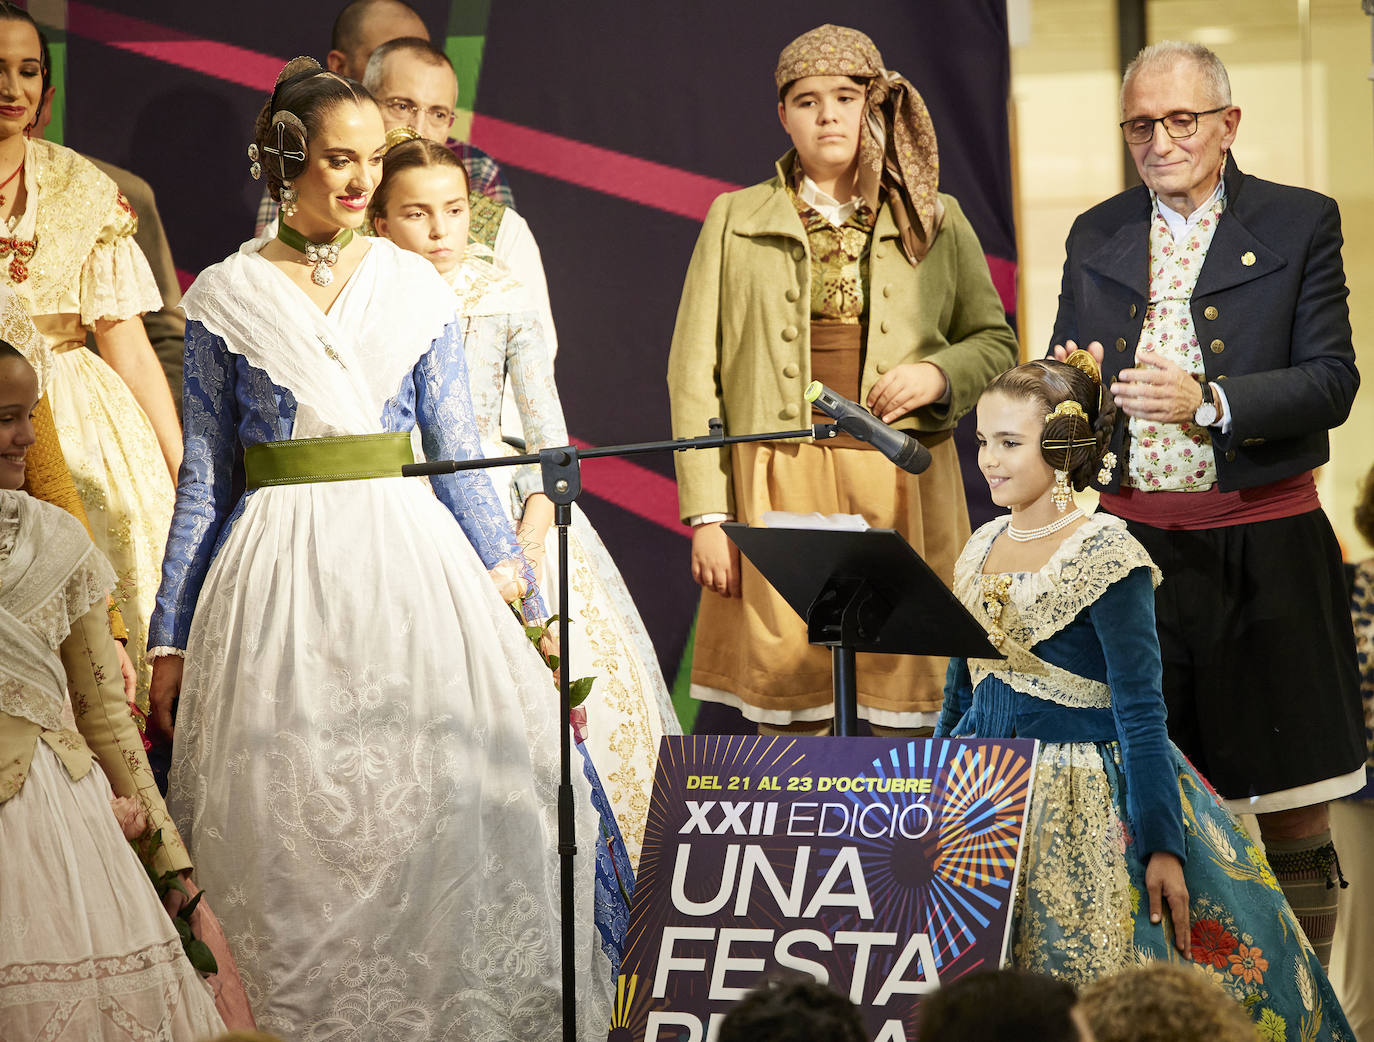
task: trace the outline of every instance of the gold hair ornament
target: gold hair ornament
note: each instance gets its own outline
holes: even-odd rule
[[[1118,461],[1116,454],[1109,450],[1103,456],[1101,460],[1101,467],[1097,475],[1098,484],[1105,485],[1109,483]]]
[[[1047,423],[1059,417],[1068,416],[1076,416],[1087,423],[1087,416],[1085,410],[1077,401],[1067,400],[1056,405],[1052,411],[1046,415],[1045,419]]]
[[[414,128],[407,126],[397,126],[386,132],[383,155],[389,154],[392,149],[409,141],[420,140],[422,136]]]

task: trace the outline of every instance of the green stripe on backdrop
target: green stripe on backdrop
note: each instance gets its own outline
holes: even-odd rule
[[[672,685],[672,699],[677,716],[685,733],[691,735],[700,705],[690,694],[690,681],[694,647],[696,620],[695,615],[688,635],[682,658]]]
[[[452,0],[444,43],[444,50],[454,67],[458,83],[458,108],[469,115],[476,106],[485,38],[490,12],[491,0]],[[454,136],[467,141],[470,137],[470,117],[455,124]]]
[[[448,36],[444,42],[444,50],[454,68],[458,83],[458,108],[471,113],[475,108],[485,36]],[[469,134],[463,133],[463,139],[467,138]]]

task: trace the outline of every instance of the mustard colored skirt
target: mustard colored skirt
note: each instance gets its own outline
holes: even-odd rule
[[[756,525],[765,511],[862,514],[871,527],[896,529],[946,584],[951,582],[954,562],[971,533],[955,441],[947,437],[931,448],[932,465],[920,476],[903,473],[877,451],[806,443],[735,445],[733,452],[733,475],[737,521]],[[808,644],[805,623],[747,560],[742,559],[741,598],[727,598],[703,589],[693,655],[692,684],[695,698],[734,705],[751,721],[779,724],[829,718],[833,704],[830,650]],[[863,654],[856,659],[859,715],[881,726],[909,726],[911,713],[940,710],[947,659],[915,656]]]

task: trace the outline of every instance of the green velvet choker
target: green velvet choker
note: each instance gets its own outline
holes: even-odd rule
[[[305,255],[305,263],[314,265],[311,278],[315,284],[322,287],[330,285],[333,280],[332,266],[336,263],[340,252],[354,238],[354,230],[345,227],[329,242],[319,244],[312,242],[287,224],[283,218],[278,220],[277,238],[287,246]]]

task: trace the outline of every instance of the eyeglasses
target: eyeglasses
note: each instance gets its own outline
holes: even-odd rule
[[[384,100],[383,104],[394,116],[403,121],[412,119],[422,112],[430,122],[444,126],[451,126],[455,118],[455,114],[452,110],[438,106],[422,108],[410,99],[396,97]]]
[[[1142,117],[1126,120],[1119,124],[1125,140],[1129,144],[1136,145],[1148,143],[1154,138],[1155,124],[1162,124],[1171,139],[1183,139],[1193,136],[1197,130],[1199,117],[1224,111],[1231,106],[1221,106],[1210,110],[1198,112],[1178,111],[1155,118]]]

